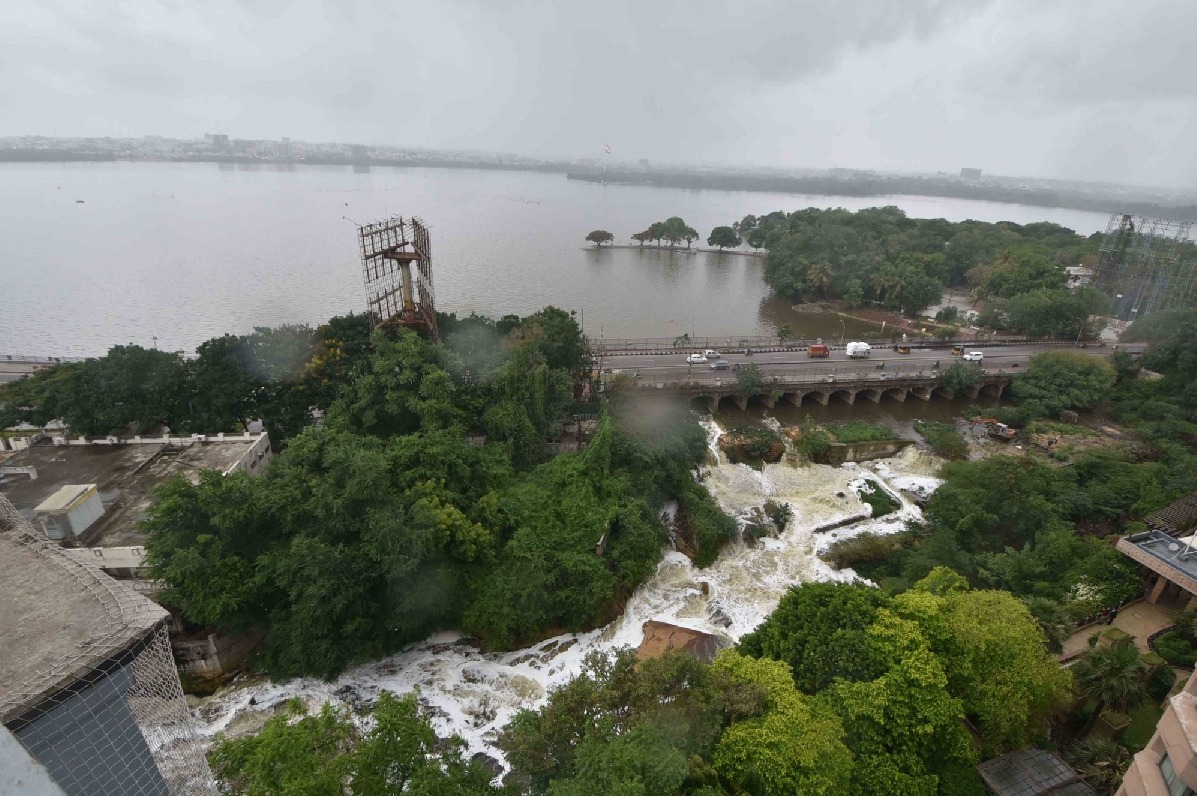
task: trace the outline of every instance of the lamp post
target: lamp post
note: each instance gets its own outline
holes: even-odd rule
[[[846,332],[846,324],[842,316],[839,320],[842,327],[840,339],[839,343],[842,345]]]

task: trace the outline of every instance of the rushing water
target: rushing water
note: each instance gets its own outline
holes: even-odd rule
[[[497,733],[519,709],[536,707],[545,700],[548,691],[577,675],[587,652],[615,646],[638,646],[645,621],[661,620],[716,634],[732,642],[757,626],[791,585],[811,581],[851,578],[851,571],[837,572],[815,555],[834,540],[868,531],[887,533],[898,531],[907,519],[919,517],[919,509],[902,495],[903,490],[926,495],[940,484],[934,476],[942,461],[911,446],[891,460],[836,468],[783,462],[758,471],[728,462],[715,445],[720,429],[715,421],[706,421],[713,463],[706,471],[705,483],[725,511],[743,520],[768,499],[789,504],[794,514],[786,529],[776,538],[762,538],[753,548],[739,543],[728,546],[710,567],[700,570],[678,552],[666,552],[654,575],[635,591],[621,617],[602,629],[583,634],[559,636],[520,651],[487,655],[456,633],[443,633],[396,655],[348,671],[331,684],[305,678],[272,686],[264,682],[234,683],[197,709],[204,735],[252,728],[282,700],[301,696],[313,710],[326,701],[357,705],[371,702],[382,689],[400,693],[418,689],[440,735],[461,734],[472,752],[502,758],[494,743]],[[869,512],[853,490],[867,474],[901,500],[902,509],[885,518],[861,522],[818,534],[818,528]],[[710,586],[708,595],[700,587],[704,581]]]
[[[796,314],[787,303],[771,298],[763,279],[763,259],[743,255],[584,247],[584,235],[595,228],[609,229],[621,242],[653,221],[680,214],[701,233],[749,214],[814,206],[860,208],[893,203],[915,217],[1058,222],[1086,234],[1105,227],[1103,214],[964,200],[908,196],[860,198],[597,185],[539,173],[377,168],[364,172],[345,167],[284,167],[138,163],[0,164],[0,354],[89,355],[126,342],[188,352],[208,337],[286,323],[319,323],[332,315],[364,308],[354,222],[368,222],[388,214],[419,214],[431,227],[439,309],[493,315],[529,313],[548,304],[579,311],[589,333],[618,337],[769,334],[789,322],[801,336],[861,333],[850,324],[842,331],[836,316]]]

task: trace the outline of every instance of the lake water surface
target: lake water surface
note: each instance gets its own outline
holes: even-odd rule
[[[652,222],[677,214],[702,233],[746,215],[817,206],[855,209],[893,203],[915,217],[1025,222],[1051,220],[1086,234],[1105,228],[1104,214],[942,198],[908,197],[859,198],[618,186],[569,181],[557,174],[436,169],[234,166],[207,163],[0,164],[0,354],[95,355],[118,342],[189,351],[208,337],[286,323],[319,323],[329,316],[365,308],[354,225],[391,214],[420,215],[431,228],[438,310],[523,315],[551,303],[584,316],[587,333],[612,337],[767,334],[790,322],[799,335],[839,334],[836,317],[796,314],[785,302],[771,297],[763,279],[763,259],[731,254],[584,248],[584,236],[595,227],[610,230],[620,243]]]

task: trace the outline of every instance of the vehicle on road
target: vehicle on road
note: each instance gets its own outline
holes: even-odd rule
[[[965,352],[963,346],[958,345],[954,345],[951,351],[953,355],[961,355]]]
[[[849,358],[868,358],[871,352],[871,348],[869,344],[864,342],[849,342],[846,347],[846,353]]]
[[[894,349],[900,354],[910,354],[911,350],[910,345],[906,344],[898,344],[900,345],[895,345]]]
[[[721,359],[719,359],[710,364],[709,368],[712,370],[731,370],[731,365],[729,361]]]
[[[982,351],[971,351],[963,354],[963,361],[982,363],[984,356]]]
[[[687,362],[690,364],[699,364],[706,363],[707,359],[705,355],[701,353],[693,353],[687,357]]]
[[[720,353],[714,350],[707,349],[703,353],[706,359],[711,360],[717,359],[721,357]]]
[[[825,344],[811,344],[808,350],[808,355],[813,358],[818,357],[830,357],[830,350]]]

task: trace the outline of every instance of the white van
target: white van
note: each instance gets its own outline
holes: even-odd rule
[[[870,345],[864,342],[849,342],[846,347],[846,352],[849,358],[869,358],[871,351]]]

